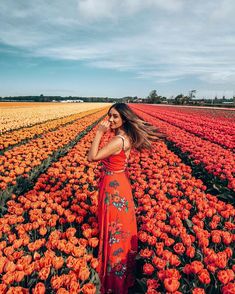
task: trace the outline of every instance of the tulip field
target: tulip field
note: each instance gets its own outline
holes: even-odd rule
[[[91,103],[55,105],[50,104],[48,109],[43,105],[19,106],[19,102],[10,112],[10,105],[0,107],[2,113],[0,144],[0,293],[31,293],[36,294],[53,293],[72,293],[99,294],[100,282],[96,269],[98,265],[99,228],[97,219],[98,195],[98,184],[101,166],[100,162],[88,162],[87,155],[99,122],[107,118],[106,114],[111,104]],[[131,183],[135,203],[138,229],[138,245],[137,266],[134,270],[136,275],[136,282],[130,293],[142,294],[173,293],[212,294],[216,293],[229,294],[235,293],[235,255],[234,251],[235,237],[234,209],[235,184],[235,111],[198,108],[150,105],[144,104],[129,104],[133,111],[143,119],[161,130],[167,137],[154,143],[152,152],[132,149],[128,164],[127,172]],[[108,131],[103,138],[101,146],[109,140],[112,134]]]

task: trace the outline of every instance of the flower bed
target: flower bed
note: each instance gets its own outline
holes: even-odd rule
[[[134,106],[136,107],[144,112],[164,121],[165,121],[188,132],[196,135],[211,142],[216,143],[224,147],[235,151],[235,117],[233,122],[228,120],[227,118],[220,118],[219,120],[209,116],[208,113],[204,114],[199,111],[196,112],[196,114],[189,109],[182,111],[182,108],[178,109],[173,107],[167,107],[147,105],[142,105],[140,106]]]
[[[62,127],[54,131],[47,133],[43,136],[39,138],[34,139],[23,145],[18,146],[10,150],[5,152],[4,155],[0,155],[0,189],[5,190],[9,184],[16,185],[16,180],[18,176],[27,177],[28,173],[34,168],[41,165],[44,160],[48,158],[48,156],[53,156],[53,153],[58,149],[63,147],[68,144],[75,139],[78,134],[86,127],[105,113],[105,110],[104,110],[92,115],[76,121],[68,126]]]
[[[233,260],[235,235],[235,227],[234,220],[235,210],[233,206],[220,201],[215,197],[205,192],[206,188],[200,180],[192,177],[190,167],[184,165],[178,157],[167,149],[165,143],[155,143],[153,152],[132,153],[129,171],[135,198],[137,202],[139,250],[139,272],[142,270],[138,277],[139,291],[144,293],[229,293],[227,289],[235,289],[234,274],[235,268]]]
[[[24,194],[17,196],[13,194],[12,199],[7,202],[7,210],[0,220],[0,272],[1,278],[0,293],[17,293],[29,293],[30,288],[33,294],[41,293],[76,293],[95,294],[99,286],[99,279],[95,270],[98,264],[95,254],[98,244],[98,225],[96,215],[98,199],[94,168],[97,164],[86,161],[86,155],[94,135],[93,130],[80,140],[78,144],[51,166],[46,172],[39,177],[33,189]]]
[[[182,163],[181,159],[167,148],[164,142],[155,142],[152,152],[132,150],[128,167],[128,172],[132,186],[134,199],[137,207],[137,216],[139,247],[137,262],[138,275],[133,293],[173,293],[177,294],[220,293],[224,294],[233,293],[235,288],[234,273],[235,210],[233,206],[220,201],[215,197],[205,192],[207,188],[200,179],[194,178],[190,167]],[[99,292],[100,283],[96,270],[98,263],[98,231],[97,213],[98,197],[97,184],[100,166],[98,162],[88,162],[86,157],[96,130],[95,128],[88,133],[65,155],[61,157],[39,176],[33,188],[25,193],[18,195],[13,193],[0,220],[0,293],[75,293],[95,294]],[[101,143],[104,144],[110,138],[108,132]]]
[[[68,124],[70,124],[76,120],[81,118],[85,116],[96,112],[101,109],[93,109],[91,110],[82,112],[77,114],[69,115],[69,116],[53,120],[51,120],[48,122],[38,124],[31,127],[22,128],[12,131],[4,133],[0,138],[0,150],[2,150],[2,153],[7,150],[11,147],[15,145],[20,143],[23,144],[30,139],[34,139],[47,132],[56,130],[57,129]]]
[[[135,112],[139,115],[145,120],[159,128],[163,129],[163,131],[168,135],[167,139],[172,142],[191,158],[192,158],[195,164],[202,164],[207,172],[212,174],[220,178],[229,189],[235,191],[235,156],[233,152],[229,150],[225,149],[218,145],[205,140],[198,137],[185,131],[166,122],[164,122],[148,114],[141,111],[141,106],[131,105]]]
[[[0,135],[6,132],[24,127],[29,127],[37,124],[46,122],[50,120],[66,117],[69,115],[76,114],[81,112],[99,108],[102,107],[107,107],[107,103],[53,103],[27,102],[1,102],[0,105],[1,112],[0,121]]]

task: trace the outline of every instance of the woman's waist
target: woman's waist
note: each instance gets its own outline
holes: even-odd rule
[[[102,169],[111,171],[115,172],[119,172],[124,171],[126,170],[127,164],[125,163],[117,163],[103,162],[102,167]]]
[[[102,171],[106,174],[121,173],[126,172],[126,168],[124,167],[121,169],[115,169],[110,167],[104,166],[103,166],[101,170]]]

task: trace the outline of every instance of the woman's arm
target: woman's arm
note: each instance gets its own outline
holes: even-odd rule
[[[99,131],[98,130],[93,141],[90,149],[88,155],[88,161],[93,161],[97,154],[99,145],[102,137],[104,133],[103,133]]]
[[[121,150],[122,146],[122,139],[119,137],[115,137],[105,146],[102,149],[98,150],[101,139],[105,132],[108,130],[109,126],[109,122],[106,121],[101,123],[98,129],[94,139],[93,141],[87,157],[88,161],[97,161],[105,158]]]

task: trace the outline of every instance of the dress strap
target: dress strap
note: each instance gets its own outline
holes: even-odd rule
[[[121,137],[123,141],[123,149],[124,151],[124,146],[125,138],[121,135],[115,135]]]

